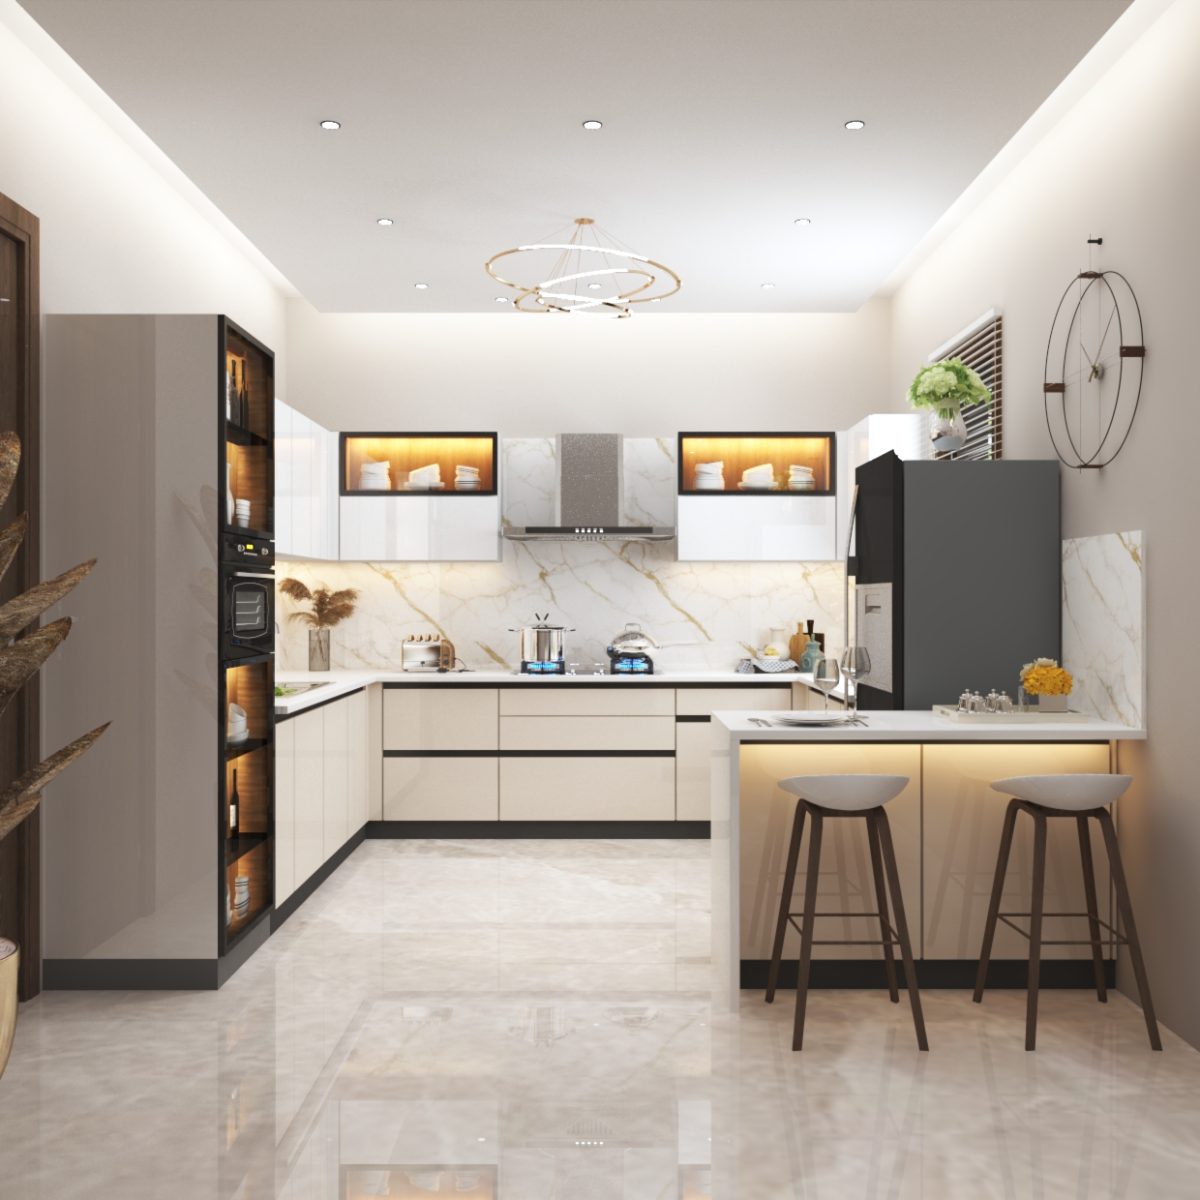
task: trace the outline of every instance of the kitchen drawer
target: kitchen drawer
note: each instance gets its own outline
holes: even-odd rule
[[[503,689],[500,694],[500,716],[536,716],[577,717],[600,716],[668,716],[675,712],[675,691],[669,687],[656,687],[633,682],[627,685],[607,684],[595,687],[549,682],[542,684],[527,684]]]
[[[388,757],[383,760],[383,817],[391,821],[418,820],[464,821],[469,820],[495,821],[498,817],[498,782],[497,759],[488,757]]]
[[[675,811],[675,759],[665,757],[529,758],[501,758],[500,763],[500,820],[673,820]]]
[[[787,682],[777,686],[740,686],[704,688],[679,688],[676,693],[676,711],[678,715],[692,715],[707,716],[718,710],[763,710],[786,711],[791,709],[791,686]]]
[[[675,721],[673,716],[553,716],[517,717],[501,716],[500,721],[500,748],[507,750],[673,750],[675,745]]]
[[[711,815],[711,775],[713,726],[711,722],[680,722],[676,727],[676,819],[708,821]]]
[[[450,685],[435,685],[426,687],[403,686],[386,689],[384,694],[383,735],[383,750],[494,750],[498,748],[498,689],[460,688]]]

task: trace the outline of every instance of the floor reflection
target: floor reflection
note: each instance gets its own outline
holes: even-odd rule
[[[417,843],[368,842],[220,994],[50,993],[23,1010],[11,1067],[0,1085],[0,1195],[35,1200],[69,1197],[331,1200],[449,1196],[495,1200],[843,1200],[847,1197],[1170,1197],[1188,1195],[1200,1168],[1200,1055],[1170,1037],[1163,1055],[1148,1053],[1138,1012],[1120,996],[1102,1007],[1085,993],[1044,992],[1038,1053],[1023,1052],[1023,995],[995,992],[981,1008],[962,993],[926,993],[932,1053],[916,1052],[906,1010],[879,992],[813,994],[806,1052],[790,1053],[791,994],[770,1008],[748,993],[738,1015],[713,1017],[708,994],[708,863],[705,843]]]

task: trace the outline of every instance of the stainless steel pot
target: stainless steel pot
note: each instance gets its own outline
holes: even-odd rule
[[[626,623],[624,630],[614,637],[606,649],[609,655],[647,653],[651,648],[658,649],[659,645],[652,636],[645,632],[637,622]]]
[[[509,630],[520,634],[520,661],[525,662],[533,662],[542,663],[563,661],[565,654],[565,633],[575,631],[571,628],[548,624],[549,614],[535,614],[536,624]]]

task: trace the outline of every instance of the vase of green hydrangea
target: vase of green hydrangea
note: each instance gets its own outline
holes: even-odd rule
[[[930,409],[930,439],[935,453],[949,453],[962,448],[968,436],[962,410],[964,406],[991,403],[991,394],[978,373],[958,359],[946,359],[922,368],[914,379],[906,396],[911,407]]]

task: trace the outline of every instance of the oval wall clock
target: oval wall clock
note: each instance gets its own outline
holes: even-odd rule
[[[1066,288],[1056,309],[1047,347],[1044,372],[1044,408],[1048,432],[1058,457],[1067,466],[1080,469],[1100,469],[1113,461],[1126,443],[1140,402],[1145,354],[1140,306],[1128,281],[1120,272],[1087,270],[1079,273]]]

